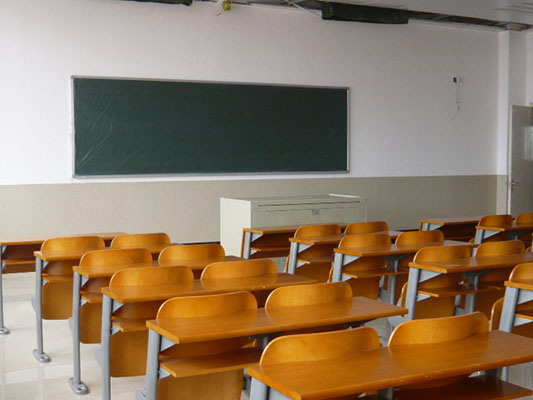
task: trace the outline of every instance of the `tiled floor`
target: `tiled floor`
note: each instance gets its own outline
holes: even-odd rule
[[[10,328],[12,334],[0,337],[0,400],[69,399],[95,400],[101,398],[100,370],[94,358],[95,345],[82,345],[82,379],[90,387],[90,394],[83,396],[75,396],[66,382],[72,375],[72,338],[67,321],[44,321],[44,341],[45,351],[53,358],[51,363],[39,365],[33,357],[31,352],[35,347],[36,340],[35,327],[35,315],[30,303],[30,298],[34,290],[34,273],[4,275],[4,302],[6,326]],[[112,395],[114,400],[134,399],[136,390],[143,387],[144,377],[116,378],[112,380]],[[530,365],[512,367],[511,372],[511,381],[528,387],[532,385],[531,375],[533,371]],[[377,321],[371,324],[382,334],[384,330],[383,321]]]

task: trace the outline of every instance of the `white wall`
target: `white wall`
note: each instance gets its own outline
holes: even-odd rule
[[[299,10],[254,6],[234,6],[233,10],[217,17],[220,4],[195,2],[191,7],[107,0],[3,0],[0,5],[0,48],[3,52],[0,67],[0,129],[1,135],[0,184],[72,183],[71,95],[70,76],[77,75],[348,86],[350,90],[351,170],[349,176],[358,177],[441,175],[484,175],[497,173],[499,32],[420,23],[398,26],[323,21]],[[460,112],[456,112],[454,76],[460,77]],[[201,179],[197,178],[171,178],[176,180]]]

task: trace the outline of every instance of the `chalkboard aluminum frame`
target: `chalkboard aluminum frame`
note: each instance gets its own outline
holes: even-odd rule
[[[350,144],[351,140],[350,123],[350,87],[342,86],[308,85],[255,82],[248,82],[200,80],[189,80],[154,78],[122,77],[82,75],[71,75],[70,82],[71,99],[70,103],[71,111],[71,132],[72,160],[71,165],[73,178],[83,180],[102,180],[127,178],[131,179],[154,178],[191,177],[206,177],[210,176],[215,177],[228,176],[237,177],[242,176],[249,177],[261,175],[267,176],[298,175],[320,175],[343,174],[349,174],[351,168],[350,161]],[[271,172],[234,172],[200,173],[160,173],[152,174],[148,173],[130,174],[88,175],[79,175],[75,173],[75,164],[76,160],[75,151],[75,137],[74,82],[75,79],[98,79],[138,81],[169,82],[198,83],[213,84],[242,85],[272,86],[301,88],[334,89],[341,89],[346,90],[346,104],[347,108],[346,123],[346,170],[332,171],[303,171],[279,172],[275,171]]]

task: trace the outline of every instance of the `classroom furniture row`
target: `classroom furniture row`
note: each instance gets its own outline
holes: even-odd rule
[[[341,231],[324,234],[303,229],[298,232],[300,225],[255,227],[243,229],[241,252],[242,258],[267,258],[288,256],[291,251],[291,247],[294,242],[300,240],[302,244],[317,244],[317,239],[322,238],[321,245],[336,245],[344,236],[340,233],[344,230],[344,235],[359,233],[367,233],[388,232],[391,237],[396,238],[401,232],[390,230],[386,222],[377,221],[376,222],[345,224],[347,223],[321,224],[325,225],[339,225]],[[510,214],[498,215],[437,218],[429,218],[421,220],[419,230],[440,230],[447,240],[466,241],[473,239],[473,242],[479,244],[486,240],[499,234],[500,238],[516,239],[533,231],[533,213],[525,213],[520,215],[515,220]],[[532,238],[528,237],[528,243]]]
[[[485,400],[494,399],[513,399],[532,395],[531,390],[508,383],[498,378],[502,367],[528,362],[533,359],[533,339],[499,331],[490,331],[487,319],[481,312],[460,316],[418,320],[406,322],[395,329],[386,347],[381,347],[375,331],[368,327],[345,331],[297,335],[277,338],[268,345],[263,353],[259,364],[251,366],[248,371],[253,378],[251,400],[282,399],[308,400],[313,399],[351,399],[365,393],[364,399],[383,399],[416,400],[431,398],[436,400],[453,399]]]
[[[149,330],[149,345],[146,383],[144,389],[137,392],[136,399],[168,399],[171,393],[179,399],[206,398],[228,399],[239,398],[242,387],[242,369],[258,362],[261,350],[270,340],[284,333],[292,334],[304,331],[319,331],[335,329],[342,329],[346,326],[356,326],[376,318],[404,314],[406,310],[392,305],[360,297],[353,298],[349,285],[345,283],[321,283],[280,288],[273,291],[268,298],[264,308],[258,308],[252,296],[247,292],[231,293],[214,296],[191,297],[171,299],[162,305],[155,320],[151,320],[146,323]],[[209,389],[215,378],[236,374],[240,380],[229,395],[223,391],[223,386],[217,383]],[[243,339],[248,346],[251,338],[257,351],[254,360],[242,359]],[[191,398],[187,390],[179,386],[192,382],[197,383],[188,389],[196,392]],[[203,353],[199,348],[210,350]],[[174,354],[173,358],[168,359],[169,354]],[[207,393],[218,393],[215,397]],[[222,347],[216,346],[223,343]]]

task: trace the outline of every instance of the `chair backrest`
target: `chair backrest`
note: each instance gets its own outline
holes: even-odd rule
[[[258,259],[254,260],[232,261],[211,263],[203,271],[201,277],[202,280],[211,279],[219,279],[240,278],[271,274],[277,274],[278,272],[277,266],[273,260],[267,259]]]
[[[278,288],[271,292],[265,304],[265,309],[271,309],[279,307],[290,307],[321,304],[334,302],[339,300],[352,298],[352,291],[350,285],[345,282],[336,282],[334,283],[321,283],[305,285],[301,285],[282,287]]]
[[[505,298],[499,298],[493,305],[491,310],[490,329],[491,330],[498,330],[500,325],[501,317],[503,309],[504,299]]]
[[[144,266],[148,267],[152,266],[153,262],[152,255],[148,250],[142,249],[105,249],[101,250],[96,250],[90,251],[84,254],[80,261],[80,266],[105,265],[134,265],[138,267]]]
[[[160,265],[169,265],[175,260],[185,260],[206,259],[220,257],[224,257],[225,253],[224,248],[219,244],[210,243],[210,244],[175,245],[167,247],[160,252],[158,261]]]
[[[527,263],[522,263],[515,266],[512,271],[509,277],[509,281],[518,283],[527,280],[533,279],[533,262],[525,262]]]
[[[442,343],[462,339],[480,333],[489,331],[489,324],[485,315],[479,311],[474,313],[458,316],[413,320],[402,323],[393,332],[389,340],[389,346],[413,344],[431,344]]]
[[[465,246],[438,246],[434,247],[426,247],[419,250],[416,254],[414,258],[413,262],[443,262],[461,259],[469,258],[471,254],[469,247]]]
[[[172,267],[153,267],[131,268],[122,270],[115,273],[111,279],[109,286],[112,291],[115,287],[133,286],[154,286],[164,284],[172,285],[187,282],[191,282],[195,279],[190,268],[181,266],[174,266]]]
[[[92,249],[96,249],[105,248],[105,244],[102,238],[95,236],[73,236],[71,237],[61,237],[51,238],[44,241],[41,247],[41,251],[45,252],[48,251],[75,250]]]
[[[363,351],[377,349],[381,347],[379,336],[373,328],[369,327],[362,327],[360,328],[337,331],[306,334],[298,334],[279,337],[273,340],[268,344],[263,352],[260,363],[262,365],[290,362],[320,361],[345,357],[362,353]]]
[[[421,244],[437,242],[444,242],[444,234],[439,230],[434,230],[430,231],[414,231],[404,232],[399,235],[396,240],[396,245],[401,244],[405,245],[410,244]]]
[[[353,234],[370,233],[385,232],[389,231],[389,227],[386,221],[372,221],[370,222],[359,222],[353,223],[347,226],[344,233],[347,235]]]
[[[489,324],[486,316],[480,312],[458,316],[424,319],[417,319],[405,322],[399,325],[393,332],[389,340],[389,346],[394,353],[394,346],[404,345],[423,344],[433,344],[444,343],[466,338],[481,333],[489,331]],[[467,375],[461,375],[418,384],[409,385],[403,387],[408,389],[431,388],[437,388],[442,386],[459,382],[467,378]]]
[[[249,292],[235,292],[212,295],[194,296],[178,297],[170,299],[164,302],[157,313],[157,319],[188,318],[200,318],[214,316],[232,314],[257,309],[257,303],[255,297]]]
[[[335,224],[319,224],[315,225],[307,225],[301,226],[295,231],[294,237],[300,237],[298,238],[309,237],[327,236],[334,235],[340,235],[341,231],[340,226]]]
[[[479,226],[496,227],[500,227],[510,225],[512,224],[513,218],[510,214],[499,214],[493,215],[484,216],[480,219],[478,224]]]
[[[169,235],[165,233],[142,233],[140,234],[123,234],[115,237],[111,243],[111,248],[115,249],[134,248],[141,248],[155,246],[169,246],[171,242]]]
[[[479,245],[475,257],[483,257],[504,255],[521,254],[525,253],[525,246],[523,242],[519,240],[507,240],[509,241],[486,242]]]
[[[340,241],[339,246],[340,249],[357,247],[372,247],[386,245],[391,245],[391,239],[388,233],[367,233],[364,234],[347,235]]]
[[[518,216],[516,219],[516,224],[529,224],[533,223],[533,213],[529,212],[531,213],[523,213],[519,215]]]

